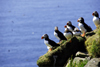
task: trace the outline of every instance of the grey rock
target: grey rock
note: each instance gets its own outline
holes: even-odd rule
[[[81,57],[82,58],[89,57],[88,53],[84,52],[84,53],[79,51],[76,53],[76,57]]]
[[[86,60],[88,59],[85,58],[75,57],[73,61],[73,63],[76,63],[77,64]]]
[[[90,60],[84,67],[100,67],[100,58],[94,58]]]

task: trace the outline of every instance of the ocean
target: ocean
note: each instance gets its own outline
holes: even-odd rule
[[[48,50],[47,51],[47,47],[44,43],[44,40],[40,39],[43,34],[48,34],[50,39],[56,41],[54,42],[59,42],[59,41],[54,35],[54,28],[56,25],[63,34],[64,31],[64,26],[66,25],[67,21],[71,21],[73,25],[79,28],[78,25],[77,19],[81,17],[83,17],[85,21],[88,25],[92,27],[93,30],[96,29],[96,28],[92,20],[93,16],[92,17],[92,12],[97,11],[100,15],[100,0],[0,0],[0,67],[38,67],[36,63],[40,56],[44,55]]]

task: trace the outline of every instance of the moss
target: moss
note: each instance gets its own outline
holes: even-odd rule
[[[76,36],[78,37],[76,38],[80,41],[78,42],[85,42],[86,39],[83,37]]]
[[[50,64],[49,63],[51,63],[50,59],[45,57],[41,57],[37,62],[37,65],[39,62],[39,66],[45,66],[47,65],[48,62],[48,66],[49,65],[52,65]],[[41,61],[43,62],[40,62]],[[44,65],[42,65],[42,64],[43,64]]]
[[[96,57],[100,56],[100,45],[99,41],[94,40],[92,43],[91,48],[91,50],[89,51],[92,56],[95,57]]]
[[[99,57],[100,55],[100,28],[99,28],[95,30],[96,32],[95,31],[96,34],[90,37],[89,36],[85,43],[87,50],[90,55],[90,56],[95,57]]]
[[[97,30],[97,33],[100,37],[100,26]]]

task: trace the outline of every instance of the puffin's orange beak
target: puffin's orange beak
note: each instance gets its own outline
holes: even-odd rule
[[[79,20],[76,21],[79,22]]]
[[[41,38],[42,39],[44,39],[43,35]]]
[[[91,14],[94,16],[94,13]]]
[[[65,24],[64,28],[68,27],[66,26]]]

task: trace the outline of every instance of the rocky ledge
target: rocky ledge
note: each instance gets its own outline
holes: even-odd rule
[[[50,52],[48,52],[42,56],[41,55],[37,61],[37,65],[40,67],[68,67],[68,63],[70,59],[70,58],[74,59],[78,57],[79,59],[80,57],[82,61],[83,59],[81,58],[90,58],[86,60],[90,61],[86,64],[85,67],[89,67],[89,65],[93,65],[93,64],[92,61],[91,63],[92,58],[94,61],[96,57],[97,60],[97,58],[100,59],[99,56],[100,58],[100,25],[97,29],[91,32],[86,33],[86,36],[85,37],[77,36],[74,37],[67,41],[66,40],[62,40],[59,44],[60,44],[60,46],[56,48],[54,47],[52,51]],[[96,67],[100,67],[100,61],[97,62],[99,63],[94,64],[95,65],[97,64],[98,66],[93,66]],[[76,55],[79,51],[82,52],[84,53],[78,54],[76,57]],[[90,62],[91,64],[88,64]],[[71,43],[70,41],[71,39]]]

